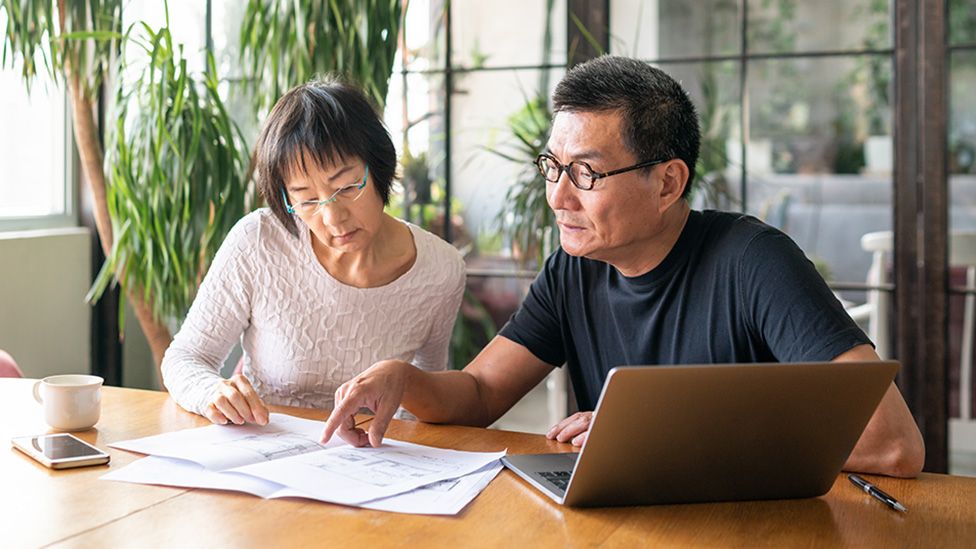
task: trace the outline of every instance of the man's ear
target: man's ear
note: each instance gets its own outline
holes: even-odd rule
[[[689,168],[682,159],[673,159],[663,164],[660,169],[662,174],[662,184],[660,194],[660,211],[664,212],[680,199],[681,199],[685,189],[689,183],[688,179],[690,174]]]

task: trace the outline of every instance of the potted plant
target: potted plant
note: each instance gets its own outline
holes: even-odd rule
[[[167,28],[154,29],[143,24],[124,34],[121,28],[123,0],[0,0],[9,20],[3,36],[4,60],[21,60],[28,88],[38,71],[47,71],[54,80],[64,84],[70,101],[75,138],[85,180],[93,198],[96,227],[107,260],[89,296],[95,299],[109,283],[119,282],[147,337],[157,369],[172,338],[166,322],[181,319],[212,257],[232,224],[253,205],[246,166],[247,150],[217,91],[217,74],[211,61],[207,75],[191,75]],[[325,72],[339,72],[362,85],[380,106],[386,93],[401,20],[401,0],[326,1],[249,0],[241,34],[241,52],[246,81],[251,83],[256,111],[267,109],[285,89]],[[114,86],[118,122],[104,128],[111,150],[107,164],[94,111],[103,81]],[[145,71],[133,83],[110,80],[121,73],[119,48],[132,39],[144,50]]]
[[[166,119],[143,121],[127,139],[111,133],[124,125],[105,128],[114,160],[128,159],[132,161],[106,163],[94,110],[100,88],[119,68],[120,59],[115,53],[130,36],[121,32],[121,0],[94,1],[0,0],[0,5],[9,19],[3,36],[4,50],[23,63],[23,77],[28,88],[39,70],[46,71],[53,80],[64,84],[70,102],[75,140],[84,176],[93,198],[95,225],[107,261],[89,296],[96,297],[112,279],[119,281],[147,337],[157,368],[171,339],[164,312],[178,310],[185,302],[185,284],[194,286],[229,227],[224,219],[244,213],[243,198],[227,201],[221,193],[233,192],[243,197],[244,176],[233,173],[230,165],[205,177],[207,183],[199,188],[188,181],[167,177],[193,173],[196,163],[209,160],[205,155],[210,152],[223,159],[237,157],[234,129],[222,107],[213,81],[196,81],[187,71],[166,30],[150,30],[143,44],[148,57],[160,57],[149,64],[150,78],[138,80],[132,96],[150,97]],[[131,157],[131,151],[147,151],[150,138],[157,145],[177,145],[142,158]],[[153,204],[136,202],[144,196],[166,197],[165,212]],[[190,152],[189,143],[174,143],[192,135],[202,147]],[[170,121],[180,121],[180,127],[165,132]]]

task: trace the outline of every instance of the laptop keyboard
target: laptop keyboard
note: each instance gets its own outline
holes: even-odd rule
[[[538,473],[540,476],[560,489],[565,491],[568,485],[571,475],[571,471],[547,471]]]

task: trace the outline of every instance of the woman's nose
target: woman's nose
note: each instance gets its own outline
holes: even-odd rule
[[[333,225],[344,220],[347,213],[346,209],[341,203],[341,201],[336,201],[328,204],[320,205],[316,215],[320,217],[325,224],[329,225]]]

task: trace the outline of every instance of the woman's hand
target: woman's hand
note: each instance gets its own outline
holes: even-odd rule
[[[335,433],[351,445],[359,447],[369,445],[379,447],[386,431],[403,398],[409,372],[415,368],[406,362],[395,360],[385,360],[377,363],[337,389],[333,411],[327,421],[322,438],[323,443],[328,442]],[[370,423],[368,432],[356,427],[355,416],[361,408],[366,408],[374,412],[374,418]]]
[[[241,374],[235,374],[231,378],[220,381],[215,395],[205,410],[205,415],[212,423],[221,425],[229,423],[239,424],[254,423],[265,426],[269,420],[269,412],[266,406],[257,394],[248,380]]]
[[[549,430],[546,437],[551,440],[556,440],[560,442],[565,442],[569,441],[575,446],[582,446],[587,437],[592,418],[592,412],[578,412],[561,421]]]

